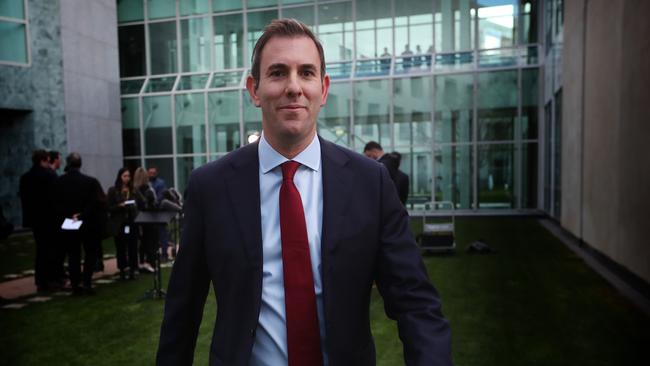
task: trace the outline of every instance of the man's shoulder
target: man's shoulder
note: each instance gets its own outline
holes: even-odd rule
[[[367,171],[376,171],[382,167],[382,164],[348,148],[334,143],[330,141],[326,140],[321,137],[320,139],[321,145],[321,153],[323,158],[329,159],[343,166],[346,166],[356,170]]]
[[[257,162],[257,143],[246,145],[235,150],[216,160],[203,165],[192,171],[190,178],[191,181],[197,183],[197,182],[212,181],[215,179],[222,179],[230,176],[235,173],[236,168],[243,165]]]

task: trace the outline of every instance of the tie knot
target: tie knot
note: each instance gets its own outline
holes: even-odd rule
[[[294,176],[297,170],[300,165],[301,164],[295,161],[287,161],[281,165],[282,169],[283,179],[293,181]]]

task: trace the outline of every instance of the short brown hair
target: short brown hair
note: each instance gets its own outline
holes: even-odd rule
[[[262,35],[257,41],[253,50],[251,74],[255,80],[256,88],[259,84],[260,78],[261,58],[261,54],[264,47],[269,40],[274,37],[287,37],[291,38],[302,37],[308,37],[313,41],[318,51],[321,65],[320,66],[321,80],[325,76],[325,64],[323,47],[320,42],[311,30],[303,23],[295,19],[289,18],[284,19],[276,19],[272,21],[266,26]]]

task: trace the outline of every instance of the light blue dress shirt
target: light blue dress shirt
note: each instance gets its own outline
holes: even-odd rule
[[[289,160],[273,149],[262,134],[258,145],[262,235],[263,247],[263,282],[260,314],[250,364],[256,366],[280,366],[288,364],[285,304],[279,208],[279,193],[282,182],[282,171],[280,165]],[[325,350],[325,328],[322,296],[321,263],[321,237],[323,201],[322,196],[322,176],[320,143],[316,135],[308,147],[291,160],[301,163],[294,177],[294,182],[300,194],[305,213],[305,217],[320,328],[321,344],[325,366],[328,362]]]

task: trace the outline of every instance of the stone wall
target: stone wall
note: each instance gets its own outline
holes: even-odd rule
[[[14,66],[0,65],[0,132],[0,204],[6,217],[16,225],[21,223],[21,209],[19,199],[17,195],[20,175],[31,167],[31,151],[40,148],[64,152],[67,150],[63,90],[63,74],[60,29],[59,0],[46,1],[30,0],[28,4],[30,38],[31,66]]]

